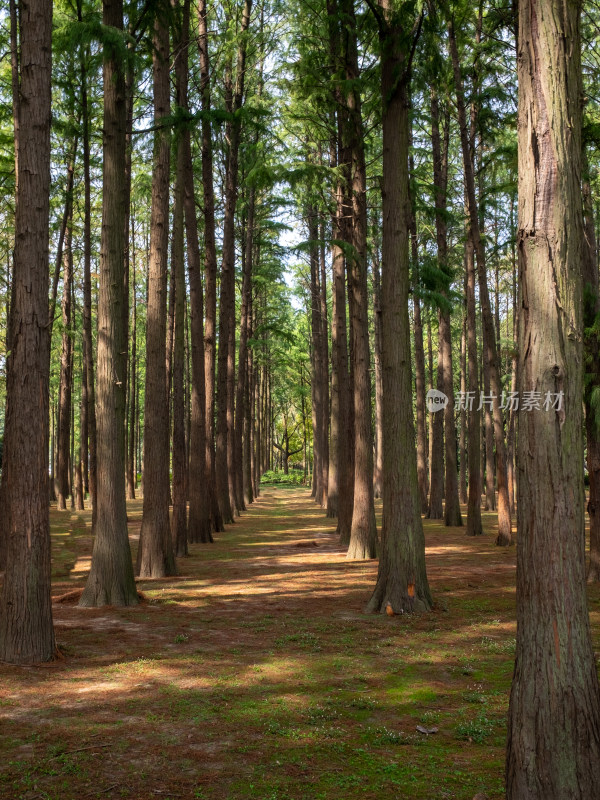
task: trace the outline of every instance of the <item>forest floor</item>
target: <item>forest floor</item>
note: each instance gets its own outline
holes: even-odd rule
[[[180,560],[178,578],[137,581],[145,601],[135,608],[82,609],[68,593],[82,587],[90,561],[89,513],[52,512],[53,589],[56,638],[64,659],[38,667],[0,666],[0,799],[7,800],[82,800],[86,798],[261,800],[367,800],[380,797],[414,800],[470,800],[479,793],[492,800],[502,798],[507,709],[515,645],[515,550],[494,547],[493,514],[484,514],[487,535],[469,540],[462,529],[445,529],[441,523],[426,521],[427,568],[436,604],[434,612],[421,616],[366,615],[362,612],[376,580],[376,562],[347,562],[330,523],[304,489],[264,487],[260,499],[212,545],[192,545],[190,558]],[[139,500],[128,504],[132,548],[137,548],[142,506]],[[600,644],[600,589],[589,590],[596,650]]]

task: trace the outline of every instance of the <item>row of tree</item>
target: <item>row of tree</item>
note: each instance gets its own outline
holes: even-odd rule
[[[482,472],[487,506],[498,511],[497,544],[510,544],[516,506],[519,562],[517,659],[510,711],[506,790],[511,798],[594,798],[600,786],[600,700],[585,598],[583,398],[590,493],[592,577],[598,564],[598,278],[595,200],[588,155],[595,130],[593,110],[582,129],[581,7],[566,0],[520,0],[519,11],[490,5],[331,1],[308,5],[301,18],[285,5],[230,2],[207,10],[205,0],[143,3],[64,3],[53,13],[49,0],[10,4],[5,35],[11,57],[5,79],[3,179],[16,203],[6,202],[6,401],[3,457],[1,558],[6,567],[0,600],[0,659],[24,664],[53,658],[55,648],[50,601],[49,497],[92,503],[94,547],[82,605],[137,604],[135,577],[171,576],[190,542],[208,542],[251,503],[275,451],[312,457],[312,494],[337,524],[350,558],[379,558],[378,578],[368,609],[408,612],[431,609],[421,513],[461,526],[460,499],[467,500],[467,534],[481,534]],[[296,215],[305,231],[296,274],[306,313],[294,309],[283,275],[282,221]],[[126,496],[136,492],[139,465],[143,482],[143,518],[135,569],[127,532]],[[430,383],[448,398],[443,414],[426,416],[426,328]],[[374,494],[383,496],[383,525],[377,538]],[[515,47],[519,90],[518,121],[512,89]],[[588,10],[583,32],[595,38],[596,16]],[[593,94],[595,69],[586,62],[586,88]],[[50,414],[50,370],[54,371],[56,402]],[[301,427],[304,442],[296,449],[289,440]],[[515,185],[518,143],[518,223]]]

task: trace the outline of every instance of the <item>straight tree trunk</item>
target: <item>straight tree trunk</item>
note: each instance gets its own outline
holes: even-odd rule
[[[184,382],[185,360],[185,314],[186,298],[184,235],[184,195],[185,165],[184,132],[180,128],[176,138],[176,164],[174,193],[171,268],[175,282],[175,295],[172,400],[173,429],[172,434],[172,504],[171,533],[176,557],[185,557],[188,553],[187,488],[187,456],[185,436],[185,403]],[[176,43],[176,101],[180,110],[187,107],[187,72],[189,16],[189,0],[184,0],[184,8],[180,9],[178,1],[173,4],[182,33]]]
[[[95,533],[91,569],[80,602],[82,606],[133,605],[138,603],[128,536],[125,491],[125,460],[124,445],[126,360],[123,355],[127,348],[123,339],[124,275],[124,194],[126,123],[125,80],[119,52],[107,42],[104,48],[103,81],[104,104],[103,139],[103,201],[98,312],[97,460],[97,483]],[[103,25],[114,29],[118,36],[123,29],[123,0],[103,0]]]
[[[456,453],[456,433],[454,417],[454,382],[453,378],[450,312],[448,305],[448,288],[443,287],[442,294],[447,302],[439,310],[439,330],[440,350],[442,358],[442,390],[448,399],[444,411],[444,423],[445,497],[444,518],[445,526],[462,526],[462,521],[458,491]],[[432,142],[434,174],[436,235],[438,266],[440,270],[446,274],[446,280],[450,283],[447,265],[447,195],[449,138],[450,126],[449,112],[447,108],[444,118],[444,134],[442,139],[439,128],[439,102],[436,94],[433,90],[431,96]]]
[[[415,385],[416,401],[417,473],[421,513],[426,515],[428,508],[428,495],[429,487],[427,465],[427,455],[426,401],[425,380],[425,361],[423,341],[423,328],[419,295],[419,254],[416,218],[411,197],[410,233],[414,280],[413,301],[415,368]],[[415,172],[412,154],[409,161],[411,175]]]
[[[0,592],[0,660],[20,665],[51,660],[56,654],[50,595],[51,583],[48,470],[49,418],[49,342],[48,311],[51,82],[52,4],[44,0],[31,0],[20,25],[20,42],[12,30],[12,50],[19,55],[12,77],[19,83],[15,105],[16,183],[15,238],[6,387],[6,402],[1,489],[2,517],[1,537],[5,563],[9,565]]]
[[[246,224],[246,237],[242,268],[242,291],[240,319],[239,349],[235,407],[235,469],[236,491],[242,502],[242,510],[245,510],[244,471],[244,448],[245,440],[244,433],[247,423],[246,407],[249,378],[248,373],[248,340],[250,335],[251,319],[252,281],[254,247],[256,190],[252,185],[249,190],[248,208]]]
[[[213,162],[212,133],[210,119],[211,103],[210,80],[210,61],[208,45],[207,11],[206,0],[198,0],[198,35],[197,39],[199,54],[201,103],[204,114],[201,125],[201,150],[203,197],[204,235],[204,263],[206,318],[204,329],[205,387],[205,409],[204,416],[206,427],[206,483],[212,529],[216,532],[223,532],[223,518],[217,498],[216,486],[215,435],[214,421],[215,413],[215,388],[217,297],[217,262],[215,228],[215,204],[213,180]],[[186,227],[189,235],[191,220],[186,209]],[[190,518],[190,534],[194,537],[192,523]],[[186,191],[186,199],[189,195],[189,187]],[[194,294],[190,286],[191,300]],[[207,540],[212,541],[212,536]]]
[[[434,413],[431,411],[432,421],[430,456],[430,486],[429,503],[426,518],[440,520],[444,518],[443,504],[444,482],[444,415],[438,411]],[[439,320],[440,316],[438,312],[438,346],[436,380],[436,390],[443,392],[444,384],[443,351],[441,344],[439,332],[440,325]]]
[[[383,463],[383,390],[382,357],[381,294],[381,279],[379,257],[379,249],[376,245],[373,260],[373,315],[374,349],[375,387],[375,450],[374,473],[374,497],[379,499],[382,495]]]
[[[380,559],[376,587],[366,609],[384,612],[389,606],[394,613],[429,610],[432,604],[425,566],[425,545],[419,503],[412,403],[405,402],[412,390],[408,304],[410,283],[408,232],[410,209],[408,165],[409,137],[409,101],[410,61],[405,51],[407,35],[393,15],[390,0],[383,0],[383,10],[378,20],[381,46],[381,81],[383,146],[382,311],[383,339],[384,464],[383,473],[383,517]]]
[[[89,107],[88,99],[86,54],[82,51],[80,68],[82,121],[82,142],[84,198],[83,245],[83,332],[86,374],[87,418],[87,440],[85,441],[86,465],[85,473],[88,477],[90,498],[92,505],[92,532],[94,532],[97,516],[97,451],[96,406],[94,370],[94,353],[92,329],[91,244],[91,193]],[[83,0],[77,0],[78,22],[83,22]]]
[[[134,501],[137,476],[135,466],[136,429],[137,409],[137,301],[136,278],[136,258],[135,217],[131,214],[131,250],[132,311],[131,340],[130,377],[128,385],[129,389],[129,432],[127,462],[127,499]]]
[[[494,472],[494,437],[492,411],[487,401],[482,408],[483,414],[483,432],[485,445],[484,450],[484,466],[482,471],[485,485],[485,511],[494,511],[496,507]],[[482,331],[483,337],[483,392],[485,397],[490,397],[490,374],[489,361],[487,357],[486,334],[485,327]]]
[[[85,339],[82,342],[82,366],[80,392],[81,401],[80,406],[80,461],[82,469],[83,493],[85,498],[89,490],[88,453],[88,410],[86,352]]]
[[[479,391],[475,287],[476,283],[473,239],[469,218],[467,214],[467,237],[465,254],[466,270],[467,341],[468,375],[469,396],[471,400],[468,404],[468,488],[467,533],[470,537],[483,534],[481,514],[481,488],[480,455],[481,416],[478,406]]]
[[[515,510],[515,475],[514,454],[515,442],[516,410],[510,402],[508,419],[507,442],[507,473],[509,500],[512,515]],[[518,315],[516,279],[516,244],[513,237],[511,245],[512,279],[512,309],[513,313],[512,326],[512,338],[516,343],[517,335],[517,323]],[[516,347],[513,347],[511,374],[511,395],[516,398],[517,386],[517,356]],[[510,230],[515,231],[514,216],[514,199],[511,197],[511,210],[510,214],[511,224]]]
[[[597,246],[587,155],[584,149],[583,156],[584,177],[583,181],[584,231],[585,236],[583,265],[584,331],[585,374],[584,395],[587,456],[587,467],[589,479],[589,498],[587,506],[590,528],[590,561],[587,575],[589,583],[600,581],[600,415],[593,401],[593,395],[599,391],[600,383],[600,337],[596,326],[600,320],[600,302]]]
[[[462,402],[459,410],[460,418],[459,457],[459,492],[460,502],[464,504],[468,503],[466,472],[467,461],[466,450],[466,411]],[[463,398],[466,396],[466,385],[467,345],[466,341],[467,337],[467,333],[466,328],[467,324],[466,313],[463,313],[463,318],[461,334],[460,367],[460,393]]]
[[[207,423],[206,416],[212,409],[212,405],[208,403],[205,393],[209,386],[205,370],[207,363],[205,350],[204,307],[195,196],[194,178],[189,127],[185,127],[182,133],[185,160],[184,173],[185,178],[184,209],[190,294],[190,334],[192,371],[191,392],[190,448],[189,471],[189,503],[188,534],[190,542],[213,542],[212,530],[222,530],[222,524],[216,510],[214,487],[211,471],[214,466],[212,447],[207,444],[207,438],[213,427]],[[212,179],[209,188],[206,182],[204,187],[205,209],[205,256],[207,291],[209,282],[209,263],[215,254],[209,252],[209,237],[206,226],[211,217],[206,208],[207,193],[212,201]],[[188,110],[187,85],[187,69],[182,94],[183,107]],[[212,244],[214,248],[214,206],[212,207]],[[184,27],[183,50],[187,52],[186,41],[188,28]],[[203,167],[204,171],[204,125],[203,121]]]
[[[56,476],[56,484],[57,506],[58,510],[66,510],[66,501],[69,494],[69,455],[71,432],[72,357],[72,294],[73,272],[72,231],[72,215],[67,221],[63,254],[63,286],[62,309],[62,336],[59,397],[57,451]]]
[[[342,0],[341,7],[346,79],[350,87],[346,92],[348,149],[351,156],[352,242],[353,250],[349,265],[350,316],[354,411],[354,486],[352,523],[347,559],[375,558],[377,550],[377,535],[374,506],[373,479],[373,457],[369,337],[368,332],[367,243],[366,170],[364,146],[364,135],[360,95],[355,87],[359,77],[358,57],[354,0]]]
[[[329,325],[327,307],[327,288],[325,250],[325,227],[322,217],[319,223],[319,238],[320,290],[321,352],[320,375],[323,411],[321,421],[322,457],[321,461],[322,471],[321,481],[322,485],[322,495],[320,504],[323,508],[327,507],[328,486],[329,478],[329,407],[330,403],[329,394],[329,352],[328,333]]]
[[[477,262],[478,284],[482,315],[482,323],[485,329],[484,341],[490,373],[490,387],[493,398],[494,437],[496,449],[496,465],[498,500],[498,532],[495,543],[500,546],[506,546],[512,543],[512,528],[507,486],[506,461],[502,411],[500,407],[502,390],[498,366],[498,358],[493,319],[491,311],[487,283],[484,246],[481,234],[476,199],[474,170],[466,118],[463,87],[454,29],[452,22],[449,27],[449,37],[454,77],[466,189],[468,200],[468,208]]]
[[[331,409],[328,484],[327,518],[338,518],[337,533],[341,541],[349,541],[352,509],[351,497],[353,476],[350,471],[349,441],[346,433],[348,426],[350,395],[349,386],[344,253],[340,244],[342,237],[342,190],[339,181],[336,187],[336,209],[332,221],[333,242],[331,255],[332,261],[332,315],[331,328],[332,348]],[[331,166],[337,166],[337,146],[332,146]]]
[[[318,222],[315,208],[309,208],[306,215],[308,224],[310,275],[310,308],[309,321],[311,333],[311,345],[310,349],[311,365],[311,399],[313,438],[313,470],[314,478],[311,494],[317,503],[321,503],[323,496],[323,469],[322,462],[324,458],[323,417],[325,411],[324,407],[322,365],[322,327],[320,297],[320,281],[318,231]]]
[[[563,0],[520,0],[518,50],[519,106],[519,217],[518,228],[519,280],[518,392],[541,392],[541,408],[529,410],[521,402],[518,415],[517,483],[517,629],[516,660],[510,699],[506,767],[507,800],[587,800],[600,796],[600,691],[591,636],[586,593],[582,416],[583,374],[582,261],[585,257],[581,187],[581,120],[580,3]],[[544,408],[546,394],[561,400]]]
[[[235,350],[235,213],[238,191],[239,151],[241,135],[241,121],[239,113],[243,103],[248,29],[250,22],[252,0],[245,0],[242,18],[236,65],[235,86],[231,85],[231,68],[228,66],[225,89],[227,110],[234,116],[227,125],[226,135],[228,146],[226,157],[225,192],[225,207],[223,229],[223,254],[221,268],[221,286],[219,312],[219,336],[218,367],[216,391],[216,469],[218,502],[224,522],[231,523],[238,508],[233,471],[234,403]]]
[[[146,379],[144,417],[144,488],[143,511],[137,560],[137,570],[140,577],[161,577],[177,574],[170,529],[169,510],[170,491],[169,478],[169,424],[165,344],[166,334],[167,259],[169,216],[170,133],[164,122],[170,113],[169,53],[169,32],[164,22],[158,18],[154,25],[153,69],[154,91],[154,142],[148,283],[146,350]]]

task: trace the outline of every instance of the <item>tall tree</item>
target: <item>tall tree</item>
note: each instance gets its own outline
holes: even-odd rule
[[[170,110],[169,50],[169,28],[165,19],[166,8],[159,8],[154,25],[153,49],[154,119],[155,128],[153,161],[146,343],[146,377],[144,419],[144,489],[143,512],[136,568],[141,577],[161,577],[176,573],[169,518],[170,489],[169,484],[169,424],[166,364],[166,316],[169,208],[170,133],[166,121]],[[179,223],[181,226],[181,197],[179,197]]]
[[[97,436],[97,486],[95,532],[91,568],[80,602],[84,606],[116,605],[126,606],[138,603],[128,536],[125,490],[125,418],[126,346],[123,323],[124,291],[124,196],[126,133],[126,116],[123,32],[123,0],[103,0],[103,23],[113,35],[105,37],[103,59],[103,89],[104,99],[102,219],[98,313],[98,338],[96,416]]]
[[[444,521],[447,526],[462,526],[462,520],[458,492],[456,433],[454,417],[454,382],[453,378],[450,312],[448,296],[448,285],[442,288],[443,303],[439,311],[439,348],[442,364],[442,391],[447,395],[447,404],[444,410],[444,460],[445,464]],[[439,102],[437,94],[433,89],[431,97],[432,141],[434,180],[436,236],[438,266],[447,283],[451,283],[448,266],[447,211],[448,163],[450,129],[449,113],[447,109],[443,119],[443,135],[440,134],[440,121]]]
[[[429,610],[432,603],[425,566],[425,544],[420,512],[412,403],[406,402],[412,391],[408,304],[410,283],[408,234],[410,209],[408,165],[409,133],[408,103],[412,55],[420,29],[420,21],[413,27],[393,7],[390,0],[382,0],[381,7],[370,5],[378,21],[381,52],[381,87],[383,143],[383,171],[382,194],[383,208],[382,253],[383,411],[383,516],[380,559],[376,586],[367,606],[370,611],[385,611],[389,603],[395,613]]]
[[[13,82],[18,90],[14,98],[16,165],[15,241],[11,303],[9,355],[7,367],[6,408],[2,471],[2,540],[7,568],[0,593],[0,660],[20,664],[48,661],[54,657],[55,645],[50,596],[50,539],[48,497],[49,339],[48,314],[50,157],[52,4],[47,0],[31,0],[22,11],[18,42],[16,30],[12,30]]]
[[[223,531],[223,518],[217,498],[216,483],[215,438],[215,389],[217,294],[217,261],[215,227],[215,203],[213,177],[213,157],[212,134],[210,118],[211,103],[210,64],[206,0],[198,0],[198,35],[197,39],[199,55],[201,104],[203,113],[201,128],[202,145],[201,150],[203,197],[204,235],[204,262],[206,319],[204,329],[205,387],[206,460],[207,492],[210,505],[211,523],[215,531]],[[186,210],[186,225],[192,224],[188,219]],[[190,287],[192,302],[194,296],[192,287]],[[186,191],[186,198],[189,198],[189,187]]]
[[[221,269],[221,287],[219,313],[219,341],[216,395],[216,470],[218,501],[224,522],[233,522],[234,513],[243,505],[243,498],[237,498],[233,472],[234,428],[235,324],[235,214],[238,191],[239,151],[241,135],[241,121],[240,112],[243,103],[246,68],[246,60],[252,0],[244,0],[241,21],[234,79],[228,55],[225,84],[226,106],[231,117],[227,124],[227,144],[225,187],[225,211],[223,227],[223,253]]]
[[[600,581],[600,416],[598,412],[598,394],[600,390],[600,334],[598,328],[600,321],[600,300],[597,245],[594,222],[593,201],[589,177],[589,166],[584,149],[584,174],[583,181],[584,225],[585,240],[583,265],[584,299],[584,308],[583,312],[585,367],[584,397],[587,455],[586,459],[589,478],[589,497],[587,507],[590,525],[590,556],[588,574],[588,582]]]
[[[502,392],[498,363],[498,355],[496,339],[487,283],[485,251],[480,225],[476,197],[474,167],[472,154],[473,142],[470,138],[467,123],[464,96],[464,91],[453,21],[449,25],[449,41],[454,77],[460,135],[469,219],[476,257],[478,282],[483,325],[485,329],[484,339],[485,357],[489,369],[496,454],[496,466],[498,497],[498,531],[495,544],[506,546],[512,542],[512,527],[507,482],[506,459],[502,411],[500,407]]]
[[[354,404],[354,484],[352,522],[347,557],[352,559],[375,558],[377,548],[377,535],[374,506],[372,429],[369,337],[368,330],[366,171],[361,96],[358,88],[359,68],[354,0],[339,0],[342,26],[342,48],[345,76],[343,92],[345,108],[345,122],[342,134],[350,159],[349,170],[350,183],[347,188],[350,195],[351,230],[348,271],[350,314],[352,377]]]
[[[65,234],[63,256],[62,336],[60,375],[58,421],[56,472],[57,505],[59,510],[65,510],[70,488],[69,474],[71,426],[72,362],[72,306],[73,272],[72,232],[73,222],[71,214],[68,220]],[[69,209],[72,213],[72,204]]]
[[[518,416],[517,468],[519,473],[517,488],[517,643],[515,669],[510,699],[506,775],[507,799],[586,800],[600,795],[600,690],[592,645],[586,596],[582,416],[582,266],[584,239],[581,188],[581,120],[580,3],[569,0],[520,0],[518,47],[519,104],[519,207],[518,238],[520,288],[518,392],[539,392],[540,408],[520,406]]]

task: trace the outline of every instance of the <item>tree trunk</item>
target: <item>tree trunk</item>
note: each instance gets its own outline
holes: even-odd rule
[[[126,343],[123,339],[124,275],[124,251],[123,236],[126,121],[125,84],[120,54],[107,43],[104,52],[103,90],[104,94],[103,201],[98,312],[97,460],[97,512],[91,569],[80,602],[82,606],[116,605],[124,606],[137,604],[138,600],[135,584],[128,536],[125,491],[125,462],[124,451]],[[120,32],[123,28],[123,0],[103,0],[103,24]]]
[[[483,532],[481,514],[481,488],[480,455],[481,416],[478,406],[479,391],[478,370],[477,335],[475,289],[476,284],[473,240],[470,222],[467,214],[467,238],[465,251],[467,324],[467,344],[469,401],[464,401],[468,411],[468,489],[467,534],[471,536],[481,535]]]
[[[460,416],[459,463],[459,490],[460,502],[464,504],[468,503],[466,472],[467,474],[466,437],[466,411],[464,407],[464,403],[461,403],[459,412]],[[465,311],[463,318],[461,334],[460,367],[460,395],[464,398],[466,394],[467,336],[467,320]]]
[[[510,699],[506,769],[507,800],[587,800],[600,796],[600,692],[591,637],[586,594],[582,417],[582,260],[585,256],[581,191],[581,73],[579,23],[581,4],[564,0],[520,0],[518,50],[519,104],[519,201],[518,246],[520,285],[518,392],[540,392],[541,406],[530,410],[521,402],[518,415],[517,468],[519,473],[517,512],[517,637],[515,669]]]
[[[379,499],[382,495],[383,465],[383,396],[382,351],[381,298],[381,282],[378,242],[374,247],[373,262],[373,319],[374,341],[375,391],[375,450],[374,473],[374,497]]]
[[[320,283],[318,229],[318,222],[315,208],[309,208],[306,214],[308,226],[310,273],[310,296],[309,321],[311,336],[310,358],[311,362],[311,398],[313,441],[313,470],[314,478],[311,494],[319,505],[323,498],[323,472],[322,463],[324,456],[323,423],[324,407],[322,371],[322,328],[320,298]]]
[[[72,294],[73,272],[72,231],[72,218],[70,214],[67,224],[65,235],[63,257],[62,335],[59,398],[56,475],[56,484],[57,506],[58,510],[66,510],[66,501],[69,494],[69,457],[71,426],[72,362]]]
[[[136,257],[135,218],[131,215],[131,248],[132,306],[131,344],[130,371],[130,377],[128,385],[129,393],[129,432],[126,475],[127,479],[127,499],[134,500],[137,478],[135,464],[136,429],[137,409],[137,306],[136,283]]]
[[[352,242],[353,250],[349,265],[350,316],[354,409],[354,488],[352,522],[347,558],[352,559],[375,558],[377,549],[377,535],[374,506],[373,479],[373,448],[372,444],[370,360],[368,325],[366,172],[363,125],[360,94],[356,88],[359,75],[356,24],[353,0],[342,0],[342,37],[346,76],[349,87],[346,91],[348,150],[351,155]]]
[[[476,199],[474,171],[466,119],[463,88],[454,29],[451,22],[449,29],[449,36],[455,86],[466,189],[468,200],[468,209],[477,262],[478,285],[482,314],[482,323],[485,329],[484,341],[490,373],[490,386],[493,397],[493,412],[498,500],[498,532],[495,543],[503,547],[512,543],[512,528],[507,486],[506,465],[506,452],[503,427],[503,417],[500,405],[502,390],[498,367],[498,358],[493,319],[490,306],[485,263],[485,251],[480,229]]]
[[[428,457],[427,448],[425,372],[425,359],[423,341],[423,328],[419,295],[419,256],[416,217],[412,204],[412,197],[411,204],[410,230],[414,280],[413,301],[415,365],[415,385],[416,401],[417,473],[421,513],[426,515],[428,508],[428,496],[429,486],[427,466]],[[409,162],[412,174],[414,170],[413,160],[411,155]]]
[[[85,442],[86,464],[85,472],[88,476],[90,497],[92,505],[92,532],[94,532],[97,518],[97,436],[94,367],[94,353],[92,327],[91,247],[91,194],[89,114],[87,84],[87,67],[84,53],[82,50],[80,69],[82,120],[82,140],[84,199],[83,248],[83,333],[86,370],[87,422],[87,438]],[[83,22],[83,0],[78,0],[77,5],[78,22]]]
[[[235,349],[235,213],[238,191],[239,150],[241,135],[241,121],[239,114],[243,102],[247,43],[246,33],[249,26],[252,0],[245,0],[242,18],[236,66],[235,86],[231,87],[231,67],[227,69],[225,92],[227,109],[234,116],[227,124],[226,138],[228,145],[226,160],[225,189],[225,207],[223,229],[223,254],[221,268],[221,287],[219,313],[219,341],[216,395],[216,469],[218,502],[224,522],[233,522],[234,514],[239,510],[233,473],[234,407]]]
[[[198,0],[198,41],[200,73],[200,88],[202,109],[204,113],[201,124],[202,144],[201,153],[203,192],[204,240],[204,262],[206,319],[204,328],[205,388],[205,409],[204,416],[206,427],[205,443],[206,451],[206,483],[212,529],[217,533],[223,531],[223,519],[217,498],[216,488],[215,433],[214,424],[215,404],[216,323],[217,263],[215,229],[215,203],[213,183],[213,162],[212,135],[210,119],[211,104],[210,83],[210,62],[208,46],[207,11],[206,0]],[[189,237],[189,227],[192,223],[186,209],[186,225]],[[195,529],[190,518],[190,536],[196,536]],[[186,190],[186,198],[189,198],[189,186]],[[191,301],[194,295],[190,287]],[[210,534],[208,540],[212,541]]]
[[[485,445],[484,450],[484,466],[482,472],[485,485],[485,511],[496,511],[496,504],[494,478],[494,437],[492,411],[488,402],[484,402],[482,409],[483,413],[483,432]],[[484,399],[490,397],[490,374],[489,361],[487,355],[488,350],[486,340],[486,331],[485,326],[482,326],[483,342],[483,387]]]
[[[339,181],[336,187],[336,209],[332,221],[333,242],[332,247],[332,318],[331,327],[332,349],[331,407],[328,484],[327,518],[338,518],[337,533],[341,541],[349,541],[352,509],[351,495],[353,477],[350,470],[349,440],[346,432],[348,427],[350,398],[349,385],[344,253],[339,243],[342,239],[342,220],[343,214],[341,185]],[[331,166],[337,166],[337,148],[332,146]]]
[[[0,592],[0,661],[21,664],[43,662],[54,658],[55,646],[50,594],[51,578],[48,489],[49,389],[49,338],[48,315],[51,80],[51,51],[52,7],[50,3],[33,0],[27,6],[27,13],[20,26],[20,43],[13,30],[12,47],[19,56],[16,78],[20,78],[19,92],[15,100],[15,142],[18,156],[16,171],[15,240],[10,321],[10,339],[6,385],[6,408],[3,447],[1,500],[4,560],[8,566]]]
[[[176,164],[173,211],[173,225],[171,259],[171,268],[175,281],[175,299],[172,398],[173,420],[172,443],[172,504],[171,533],[176,557],[185,557],[188,553],[187,491],[187,457],[185,435],[185,403],[184,382],[185,360],[185,313],[186,299],[184,236],[184,191],[185,169],[184,131],[180,128],[176,137]],[[189,0],[184,0],[183,14],[178,3],[174,4],[174,12],[178,17],[178,24],[182,32],[174,48],[177,55],[175,66],[176,80],[176,102],[180,110],[187,107],[187,75],[189,12]]]
[[[589,582],[600,581],[600,414],[593,401],[593,396],[598,393],[600,385],[600,336],[596,327],[600,319],[600,303],[597,248],[587,154],[584,149],[583,156],[584,175],[583,186],[584,220],[584,232],[585,236],[583,265],[584,299],[584,338],[585,370],[584,397],[587,450],[587,467],[589,479],[589,498],[587,508],[590,526],[590,559],[587,577]]]
[[[443,444],[444,438],[444,415],[438,411],[434,413],[431,411],[432,421],[430,456],[430,491],[427,518],[440,520],[444,518],[443,505],[444,481],[444,448]],[[443,392],[444,384],[443,353],[439,332],[440,325],[439,321],[440,317],[438,312],[438,350],[437,361],[436,390]]]
[[[166,335],[167,258],[169,222],[170,133],[163,123],[170,112],[169,52],[169,32],[163,21],[156,20],[154,30],[153,65],[154,89],[154,142],[148,283],[146,350],[146,381],[144,415],[144,485],[143,512],[136,568],[140,577],[161,577],[177,574],[170,529],[169,510],[170,491],[169,476],[169,424],[165,345]]]
[[[248,363],[248,340],[250,336],[252,305],[252,276],[254,257],[255,214],[256,194],[255,187],[249,188],[248,208],[246,224],[246,235],[242,266],[242,291],[240,319],[239,350],[235,406],[236,410],[235,421],[235,469],[236,491],[241,500],[243,510],[245,510],[245,496],[247,496],[248,483],[245,477],[245,447],[247,436],[247,409],[249,380]],[[255,137],[255,146],[257,141]]]
[[[319,248],[320,282],[320,314],[321,328],[320,332],[321,348],[320,376],[322,400],[321,433],[322,449],[321,470],[322,496],[319,503],[323,508],[327,507],[329,472],[329,361],[328,331],[329,327],[327,308],[327,288],[325,250],[325,232],[323,218],[319,224],[319,233],[320,243]]]
[[[447,108],[444,117],[444,133],[442,141],[439,128],[439,104],[437,95],[433,90],[431,94],[432,143],[434,174],[436,235],[438,266],[444,275],[448,285],[443,287],[442,294],[446,302],[441,306],[439,314],[439,336],[442,367],[442,390],[447,398],[447,404],[444,409],[444,437],[445,443],[444,458],[445,462],[444,519],[446,526],[462,526],[462,521],[458,491],[456,453],[456,433],[454,417],[454,389],[450,316],[448,301],[451,277],[447,265],[448,250],[447,239],[447,196],[449,139],[450,125],[449,112]]]
[[[383,180],[382,191],[383,213],[382,268],[383,387],[384,418],[383,518],[379,567],[376,587],[366,609],[373,611],[385,611],[388,604],[395,613],[429,610],[432,604],[425,566],[425,545],[419,503],[412,403],[406,402],[412,391],[408,303],[410,283],[408,238],[410,203],[408,188],[409,112],[408,91],[410,65],[404,51],[406,34],[392,17],[389,0],[383,0],[384,19],[380,17],[382,122],[383,134]]]
[[[208,402],[205,393],[210,388],[205,371],[207,364],[205,349],[204,308],[195,197],[194,178],[189,127],[182,132],[185,161],[184,171],[185,179],[184,203],[190,300],[191,351],[192,371],[191,400],[188,533],[190,542],[213,542],[211,529],[222,530],[220,515],[213,513],[216,509],[216,501],[214,493],[212,445],[207,444],[207,437],[213,426],[206,421],[206,414],[212,411],[212,404]],[[205,257],[207,288],[208,292],[210,265],[214,255],[209,246],[214,247],[214,205],[212,209],[212,241],[206,227],[210,222],[210,209],[207,217],[207,195],[212,199],[212,179],[204,187],[205,209]],[[185,91],[182,95],[184,108],[188,109],[186,69]],[[203,171],[204,167],[204,124],[203,120]],[[187,38],[187,28],[185,28],[183,43]]]

